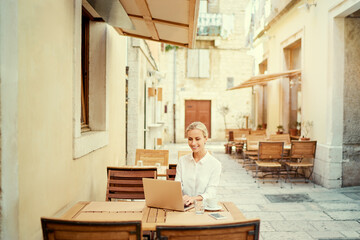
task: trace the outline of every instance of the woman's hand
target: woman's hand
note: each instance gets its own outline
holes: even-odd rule
[[[190,204],[194,203],[194,199],[191,197],[187,195],[184,195],[183,198],[183,202],[185,206],[189,206]]]

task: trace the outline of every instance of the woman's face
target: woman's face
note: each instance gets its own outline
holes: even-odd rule
[[[190,130],[187,132],[188,136],[188,144],[190,148],[191,148],[193,152],[197,152],[196,153],[201,151],[204,150],[204,146],[207,140],[207,137],[204,137],[203,133],[202,131],[197,129],[192,129],[194,130]]]

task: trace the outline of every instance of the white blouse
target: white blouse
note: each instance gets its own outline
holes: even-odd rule
[[[176,170],[176,174],[175,181],[180,181],[182,185],[182,190],[184,195],[195,196],[201,195],[205,201],[208,198],[216,198],[216,189],[220,181],[221,170],[222,168],[221,163],[208,152],[199,162],[196,163],[192,155],[192,153],[181,157],[178,162]]]

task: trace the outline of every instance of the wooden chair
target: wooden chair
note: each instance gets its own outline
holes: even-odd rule
[[[154,166],[157,164],[155,163],[159,163],[163,166],[168,166],[169,152],[169,150],[162,150],[142,149],[136,149],[136,157],[135,164],[137,165],[139,160],[141,160],[143,164],[143,166]]]
[[[128,222],[120,221],[85,221],[67,220],[61,219],[41,218],[41,222],[42,226],[44,240],[81,240],[79,239],[94,240],[112,239],[123,240],[138,240],[142,239],[141,221],[126,221]]]
[[[254,135],[266,135],[266,129],[260,129],[258,130],[251,130],[251,133],[249,134]]]
[[[188,150],[186,151],[178,151],[178,159],[181,159],[179,158],[185,155],[187,155],[193,152],[190,150],[191,151]]]
[[[233,133],[235,141],[236,141],[237,138],[247,137],[250,133],[251,130],[249,129],[233,129]]]
[[[243,159],[244,159],[243,163],[243,167],[246,167],[247,172],[248,171],[247,167],[255,166],[255,160],[257,159],[258,151],[258,145],[260,141],[265,141],[266,136],[264,135],[248,135],[246,142],[245,152],[244,150],[243,152]]]
[[[157,179],[157,167],[143,167],[139,168],[135,167],[134,168],[124,167],[107,167],[107,184],[106,201],[111,201],[111,199],[145,199],[144,194],[142,178],[150,178]]]
[[[169,164],[169,167],[167,168],[172,169],[176,169],[177,165],[178,164]]]
[[[255,177],[256,179],[260,178],[258,174],[259,174],[260,171],[262,174],[262,178],[264,184],[265,180],[265,176],[268,175],[272,175],[272,177],[275,173],[277,175],[277,179],[273,180],[274,179],[270,179],[267,181],[274,181],[278,182],[280,179],[281,164],[282,158],[283,160],[284,143],[282,142],[259,142],[258,158],[255,162],[256,166],[256,173]],[[280,183],[280,187],[282,187],[281,182],[281,180]]]
[[[317,141],[292,141],[291,144],[290,156],[290,160],[285,162],[287,173],[287,179],[291,184],[292,189],[292,182],[301,181],[309,182],[313,172],[315,158]],[[303,176],[299,180],[298,176]],[[298,172],[302,169],[303,173]],[[306,174],[306,170],[308,170],[308,174]],[[294,177],[289,177],[294,174]],[[315,183],[314,186],[315,188]]]
[[[257,219],[252,220],[219,224],[209,225],[185,226],[168,226],[164,225],[156,227],[156,233],[159,240],[171,239],[172,240],[188,239],[205,240],[231,239],[238,240],[259,240],[259,235],[260,221],[261,220]]]
[[[284,144],[291,144],[290,135],[288,134],[273,134],[269,136],[269,141],[278,142],[284,142]]]
[[[175,180],[176,172],[176,168],[174,169],[167,169],[166,172],[166,180]]]

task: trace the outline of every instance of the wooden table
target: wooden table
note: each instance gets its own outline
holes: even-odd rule
[[[142,220],[142,231],[155,231],[158,224],[164,225],[187,225],[210,224],[217,224],[222,222],[226,222],[246,220],[244,216],[234,203],[230,202],[224,202],[218,203],[222,206],[222,210],[216,211],[227,217],[225,220],[216,220],[208,215],[209,211],[205,211],[205,213],[200,215],[196,215],[194,209],[192,209],[186,212],[180,212],[169,210],[147,207],[144,201],[126,201],[122,202],[78,202],[61,217],[65,219],[82,220],[104,220],[102,221],[111,220],[125,220],[129,221],[134,220]]]

